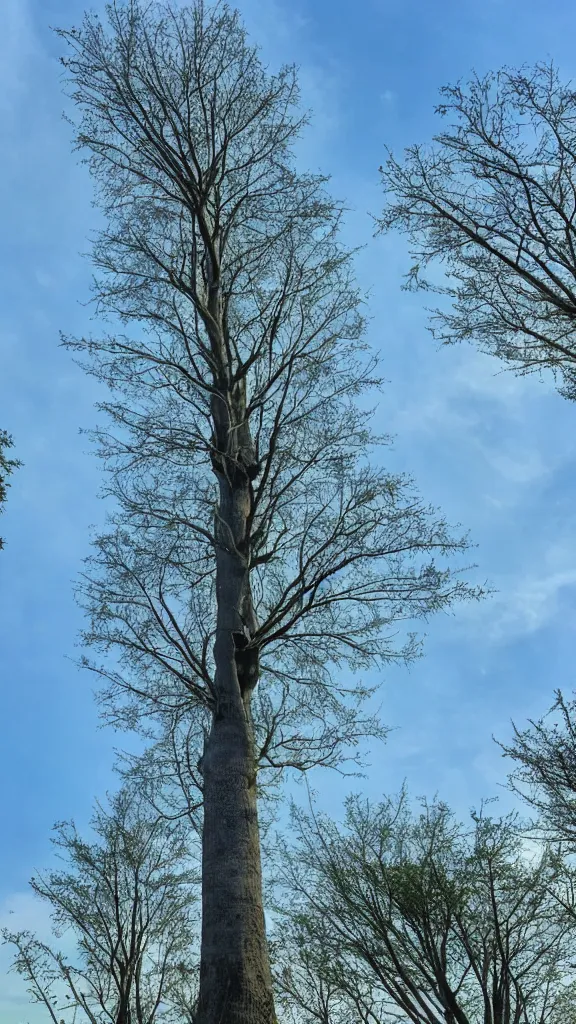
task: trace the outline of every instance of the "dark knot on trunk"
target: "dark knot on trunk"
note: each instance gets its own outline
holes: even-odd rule
[[[252,646],[249,636],[244,632],[237,631],[232,634],[234,646],[234,656],[238,680],[242,697],[252,692],[258,681],[259,675],[259,649],[256,645]]]

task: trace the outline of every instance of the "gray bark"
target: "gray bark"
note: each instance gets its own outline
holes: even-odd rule
[[[217,623],[214,651],[214,709],[211,732],[206,740],[202,765],[204,805],[202,852],[202,925],[200,990],[196,1024],[271,1024],[275,1017],[262,897],[262,880],[256,782],[256,756],[250,706],[251,695],[258,678],[258,651],[249,646],[257,627],[250,588],[250,527],[253,504],[252,482],[258,468],[246,418],[245,390],[236,386],[213,401],[214,442],[213,467],[219,482],[219,502],[215,519]]]
[[[275,1018],[263,912],[259,836],[257,813],[253,742],[249,722],[241,701],[231,699],[223,704],[215,717],[204,759],[204,823],[202,857],[202,942],[200,988],[197,1024],[221,1021],[227,1024],[270,1024]]]

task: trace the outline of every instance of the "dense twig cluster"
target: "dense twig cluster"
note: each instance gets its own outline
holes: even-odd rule
[[[576,248],[576,94],[571,83],[563,84],[554,65],[541,64],[536,67],[502,71],[443,89],[437,112],[451,123],[435,138],[435,147],[411,146],[402,163],[391,156],[381,173],[388,200],[381,222],[382,229],[397,227],[409,234],[415,263],[409,276],[409,286],[421,286],[449,297],[450,302],[433,313],[433,332],[442,342],[473,340],[523,372],[550,369],[557,375],[563,394],[575,398]],[[448,275],[444,285],[425,280],[425,268],[439,260]]]

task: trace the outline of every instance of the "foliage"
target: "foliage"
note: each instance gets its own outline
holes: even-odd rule
[[[411,1021],[415,1024],[538,1024],[574,1020],[573,1008],[566,1014],[575,990],[570,980],[576,934],[569,904],[573,876],[569,868],[544,848],[531,857],[523,847],[516,817],[490,818],[482,809],[467,826],[460,823],[442,802],[423,803],[420,813],[413,813],[405,796],[373,806],[358,798],[349,798],[342,830],[324,816],[296,814],[297,842],[285,861],[286,902],[282,904],[275,955],[277,981],[283,1005],[298,1024],[332,1024],[342,1018],[355,1022]]]
[[[576,701],[567,699],[560,691],[556,691],[555,702],[546,715],[538,721],[530,721],[527,728],[519,729],[515,726],[513,740],[508,744],[499,744],[505,755],[515,762],[510,781],[512,790],[537,812],[535,827],[540,834],[544,834],[550,841],[558,843],[568,852],[576,853]]]
[[[42,1004],[55,1024],[157,1024],[192,1019],[197,970],[192,954],[197,927],[197,874],[190,862],[182,828],[168,825],[126,789],[113,797],[109,812],[98,806],[91,823],[96,838],[91,842],[82,838],[71,821],[55,825],[54,843],[66,867],[31,879],[32,890],[50,906],[54,936],[61,942],[47,943],[29,932],[3,933],[4,940],[17,948],[13,968],[24,978],[33,1001]]]
[[[9,485],[8,478],[11,474],[13,470],[21,465],[20,461],[8,458],[6,453],[13,445],[13,441],[11,436],[6,431],[0,430],[0,514],[4,511],[4,507],[7,493],[7,489]],[[3,547],[4,543],[0,537],[0,549]]]

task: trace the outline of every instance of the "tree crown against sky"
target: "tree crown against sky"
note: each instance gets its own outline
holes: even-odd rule
[[[534,831],[560,846],[568,854],[576,853],[576,701],[573,694],[571,700],[558,689],[553,705],[540,720],[531,720],[522,729],[515,725],[511,742],[499,744],[504,754],[514,763],[509,780],[512,791],[518,796],[535,812]]]
[[[215,509],[218,476],[243,480],[249,505],[247,550],[238,553],[250,578],[250,599],[235,627],[247,663],[266,680],[252,697],[260,762],[270,770],[340,764],[344,748],[380,726],[360,709],[368,691],[343,672],[414,657],[419,643],[401,624],[478,593],[439,561],[467,546],[418,496],[411,482],[368,461],[380,439],[371,435],[366,393],[378,384],[373,358],[363,345],[362,298],[353,280],[352,254],[338,241],[341,207],[325,192],[326,178],[296,172],[290,148],[303,126],[293,68],[268,77],[235,14],[223,4],[185,9],[117,3],[109,6],[109,35],[96,17],[87,17],[81,30],[60,33],[73,50],[66,62],[73,97],[82,113],[76,136],[88,159],[108,225],[94,245],[96,315],[112,320],[114,332],[103,338],[67,340],[114,395],[101,406],[112,424],[96,435],[108,472],[108,488],[119,506],[114,530],[100,537],[80,591],[93,620],[86,642],[120,657],[96,666],[109,685],[103,697],[114,720],[132,725],[160,718],[169,723],[171,740],[184,720],[179,741],[183,753],[198,740],[213,708],[216,547],[231,543]],[[191,738],[189,706],[201,709]],[[130,337],[117,331],[118,323],[133,328]]]
[[[16,949],[13,967],[25,981],[33,1001],[43,1005],[54,1024],[154,1024],[191,1019],[197,984],[197,964],[193,958],[194,941],[199,931],[198,868],[190,859],[185,829],[168,824],[134,794],[123,789],[112,798],[108,811],[99,806],[91,820],[92,840],[83,839],[72,822],[56,824],[53,842],[64,865],[31,879],[32,890],[49,906],[55,939],[46,942],[28,931],[13,933],[6,929],[2,937]]]
[[[564,395],[576,398],[576,347],[573,340],[576,315],[576,92],[571,82],[563,83],[554,64],[539,64],[517,70],[509,68],[442,89],[437,112],[448,123],[429,146],[409,146],[402,161],[391,155],[381,172],[387,201],[380,223],[382,230],[397,228],[409,235],[414,265],[408,277],[409,286],[439,293],[447,300],[432,314],[432,334],[443,342],[476,341],[482,349],[510,362],[520,372],[552,370]],[[442,282],[431,268],[438,262],[447,276]]]
[[[410,807],[405,794],[374,806],[360,798],[348,798],[343,828],[315,813],[296,815],[297,841],[284,860],[285,903],[281,902],[276,955],[276,972],[284,1006],[300,1024],[351,1020],[361,1022],[410,1021],[414,1024],[484,1024],[560,1022],[574,1020],[572,971],[574,957],[573,872],[544,847],[535,853],[522,848],[522,829],[517,817],[490,818],[485,808],[464,825],[439,801],[424,803],[420,811]]]

